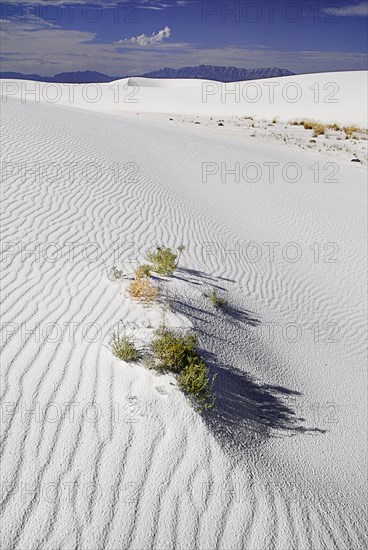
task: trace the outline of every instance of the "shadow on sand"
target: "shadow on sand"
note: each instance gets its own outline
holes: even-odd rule
[[[252,379],[249,374],[233,369],[230,365],[222,364],[208,360],[212,373],[217,374],[214,390],[216,396],[215,407],[203,413],[204,420],[214,434],[228,447],[242,447],[252,441],[273,437],[291,436],[304,433],[315,434],[326,432],[316,427],[308,427],[304,425],[305,419],[296,415],[297,405],[297,400],[301,397],[301,393],[284,387],[262,384]]]
[[[305,426],[305,420],[295,412],[300,409],[298,402],[303,395],[299,392],[285,387],[263,384],[256,380],[247,372],[219,359],[219,355],[224,356],[223,352],[226,348],[229,322],[233,327],[245,347],[254,346],[254,351],[256,356],[260,344],[254,345],[254,338],[248,337],[261,323],[261,319],[253,312],[230,306],[227,313],[222,313],[208,307],[205,297],[203,302],[190,304],[187,300],[174,299],[173,310],[188,317],[192,323],[204,348],[200,351],[210,368],[212,374],[216,374],[214,389],[216,396],[215,406],[211,409],[203,412],[203,419],[214,434],[225,447],[244,449],[249,443],[272,437],[294,436],[300,434],[318,435],[327,431],[318,428]],[[224,290],[222,286],[215,284],[219,279],[194,270],[181,270],[183,277],[186,281],[196,285],[200,284]],[[262,372],[271,368],[273,359],[271,350],[265,354],[259,354],[258,366]],[[239,367],[243,365],[242,353],[239,349],[237,360]],[[221,352],[217,355],[206,350],[216,349]]]

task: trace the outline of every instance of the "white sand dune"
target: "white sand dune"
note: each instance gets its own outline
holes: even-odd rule
[[[366,547],[366,436],[367,432],[366,319],[366,168],[334,158],[335,177],[327,178],[332,157],[221,133],[221,129],[203,130],[166,125],[143,117],[124,116],[124,111],[208,114],[209,106],[195,99],[196,84],[184,91],[180,89],[145,87],[139,105],[112,105],[108,91],[97,104],[21,100],[20,92],[2,103],[2,252],[1,475],[1,543],[3,549],[224,549],[357,549]],[[121,319],[138,326],[139,339],[147,340],[161,318],[159,307],[145,309],[129,300],[120,285],[109,282],[104,267],[135,265],[155,243],[187,246],[175,278],[164,285],[175,300],[166,320],[171,326],[194,327],[216,377],[216,408],[200,417],[169,375],[159,376],[139,365],[130,367],[114,358],[106,347],[108,330]],[[319,75],[321,86],[327,77],[338,82],[342,93],[339,105],[310,104],[309,114],[302,105],[272,105],[272,116],[331,118],[366,125],[366,74]],[[203,166],[233,168],[236,164],[257,163],[261,168],[260,180],[251,182],[218,172],[203,181]],[[226,294],[231,305],[230,315],[216,313],[204,295],[213,286]],[[299,181],[286,180],[281,171],[288,163],[297,163],[302,173]],[[274,181],[270,183],[265,163],[277,163]],[[302,84],[315,81],[316,75],[292,78]],[[324,176],[318,183],[314,179],[316,162]],[[233,110],[226,104],[212,109]]]
[[[202,80],[186,79],[159,79],[139,77],[131,77],[126,82],[128,86],[137,86],[141,88],[158,88],[162,89],[181,88],[188,88],[192,87],[197,88],[207,81]],[[125,84],[125,78],[121,81]]]
[[[304,118],[311,118],[328,123],[356,124],[366,128],[368,123],[368,106],[362,99],[368,87],[368,71],[352,71],[350,72],[312,74],[224,84],[212,81],[181,79],[170,79],[128,78],[104,84],[61,84],[24,81],[1,80],[1,92],[3,96],[22,98],[25,101],[35,99],[42,103],[65,105],[77,108],[117,113],[122,112],[131,112],[183,114],[196,114],[217,116],[248,115],[270,119],[277,115],[281,120]]]

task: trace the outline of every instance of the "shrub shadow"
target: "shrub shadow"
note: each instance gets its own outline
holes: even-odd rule
[[[262,372],[271,370],[277,358],[267,344],[254,335],[261,321],[254,312],[232,308],[227,313],[219,311],[210,311],[211,306],[204,297],[196,303],[188,303],[187,299],[176,298],[172,304],[173,310],[186,316],[192,323],[202,347],[199,351],[210,368],[211,374],[216,374],[214,389],[216,400],[213,408],[202,413],[204,422],[219,441],[222,447],[232,452],[236,449],[243,452],[252,443],[258,443],[273,437],[289,437],[301,434],[318,435],[327,431],[314,426],[309,427],[305,425],[306,420],[297,414],[298,402],[303,395],[299,392],[286,387],[261,383],[242,368],[250,362],[245,355],[247,351],[251,351],[253,367]],[[233,328],[232,334],[237,334],[237,338],[229,348],[227,335],[229,322]],[[230,361],[226,355],[230,349],[234,355]],[[207,352],[208,348],[217,352]],[[239,350],[237,343],[242,343]]]
[[[261,320],[259,318],[254,312],[247,310],[243,310],[232,306],[228,306],[226,313],[229,317],[247,325],[253,326],[257,326],[261,324]]]
[[[210,429],[225,447],[245,448],[252,441],[273,437],[292,436],[304,433],[314,434],[326,432],[316,427],[308,427],[304,426],[305,419],[297,415],[293,405],[302,393],[284,387],[262,384],[252,378],[248,373],[237,370],[226,364],[220,364],[212,359],[207,361],[212,373],[217,375],[214,390],[216,396],[215,407],[202,413],[204,420]]]
[[[199,286],[203,286],[204,282],[210,288],[222,291],[228,291],[224,287],[214,283],[214,281],[222,280],[227,282],[234,283],[234,280],[222,277],[213,277],[201,271],[190,269],[180,268],[174,276],[177,279]],[[249,325],[254,326],[260,325],[261,321],[253,311],[243,310],[229,304],[224,312],[231,318]],[[183,273],[182,277],[177,273]],[[204,296],[208,297],[208,295],[204,292]],[[212,315],[216,315],[213,312]]]

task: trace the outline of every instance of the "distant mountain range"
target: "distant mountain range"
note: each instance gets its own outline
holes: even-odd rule
[[[202,65],[194,67],[187,67],[176,69],[170,68],[166,68],[139,75],[128,75],[152,78],[166,79],[179,78],[213,80],[223,82],[233,82],[286,76],[290,76],[296,74],[285,69],[273,68],[247,69],[234,67],[230,67],[206,65]],[[0,72],[0,78],[29,80],[45,82],[72,83],[98,83],[109,82],[127,77],[121,76],[111,76],[95,71],[80,71],[76,72],[67,72],[59,73],[51,77],[34,74],[24,74],[16,72]]]
[[[53,76],[42,76],[35,74],[26,74],[15,72],[0,72],[0,78],[30,80],[44,82],[69,83],[97,83],[110,82],[123,77],[111,76],[95,71],[78,71],[76,72],[67,72],[59,73]]]
[[[205,65],[201,65],[196,67],[188,67],[177,69],[166,68],[147,73],[141,76],[156,78],[187,78],[194,79],[213,80],[223,82],[230,82],[262,79],[275,77],[290,76],[296,74],[285,69],[273,68],[247,69],[230,66],[231,67]]]

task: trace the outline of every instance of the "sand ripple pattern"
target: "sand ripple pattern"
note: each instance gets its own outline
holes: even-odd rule
[[[352,549],[363,548],[366,528],[361,487],[354,485],[336,499],[339,483],[325,466],[304,465],[299,477],[300,458],[309,446],[325,444],[332,454],[340,433],[320,435],[307,424],[291,421],[280,396],[264,384],[277,386],[287,379],[299,393],[318,391],[318,376],[304,369],[308,361],[330,364],[337,359],[336,377],[343,385],[352,374],[345,371],[348,360],[359,384],[364,353],[364,261],[361,238],[362,222],[358,215],[347,238],[349,208],[343,196],[336,196],[335,205],[341,216],[338,228],[316,214],[322,191],[303,195],[312,217],[303,218],[291,190],[265,183],[247,185],[202,182],[202,163],[224,159],[231,164],[243,155],[262,160],[262,154],[178,129],[168,129],[156,123],[70,110],[65,107],[9,102],[3,106],[2,157],[2,240],[4,244],[2,288],[1,441],[1,546],[6,550],[65,549],[92,550],[141,549]],[[143,259],[146,250],[158,242],[188,247],[177,280],[176,310],[197,328],[202,346],[217,354],[219,409],[201,419],[167,376],[161,378],[142,368],[121,366],[104,346],[108,329],[121,318],[139,322],[140,309],[128,301],[106,278],[105,267]],[[232,248],[238,242],[301,241],[304,255],[315,241],[338,241],[345,253],[337,284],[327,264],[289,263],[279,257],[271,264],[266,256],[254,263],[222,252],[205,256],[206,243]],[[260,327],[267,322],[298,322],[305,332],[319,317],[340,327],[338,350],[306,339],[292,347],[287,341],[269,341]],[[213,286],[227,292],[239,315],[225,319],[210,309],[204,295]],[[248,393],[235,397],[239,376],[244,375]],[[269,399],[261,415],[252,408],[258,399]],[[352,410],[352,423],[363,405],[358,400]],[[338,427],[344,432],[351,427],[347,418]],[[278,155],[279,151],[271,145],[266,154]],[[221,376],[228,393],[221,394]],[[273,230],[268,231],[267,215],[271,218]],[[335,399],[344,399],[337,388]],[[289,449],[289,458],[278,450]],[[317,444],[318,438],[331,438]]]

